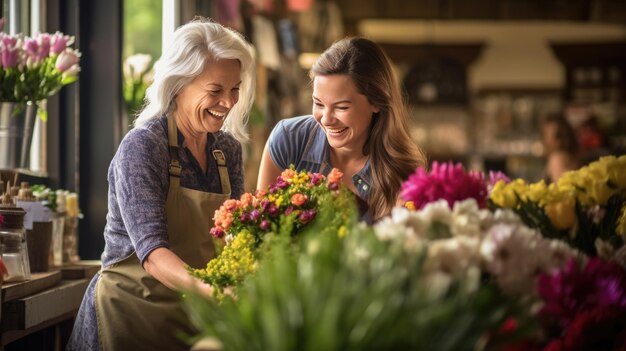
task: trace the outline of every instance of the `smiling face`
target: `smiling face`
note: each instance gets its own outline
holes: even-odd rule
[[[326,133],[327,139],[331,147],[339,151],[344,151],[348,153],[361,153],[364,145],[368,138],[369,128],[372,118],[372,114],[380,110],[370,103],[365,95],[359,93],[355,85],[349,76],[341,74],[336,75],[320,75],[315,77],[313,81],[313,116]]]
[[[216,132],[220,130],[227,115],[232,107],[236,104],[239,98],[239,89],[241,82],[241,67],[238,60],[230,59],[208,61],[202,73],[181,89],[176,98],[177,109],[175,113],[181,129],[191,134],[204,134],[208,132]]]

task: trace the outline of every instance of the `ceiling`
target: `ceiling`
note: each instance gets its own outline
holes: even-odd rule
[[[364,18],[403,19],[471,20],[500,20],[504,21],[527,20],[602,22],[621,23],[626,24],[626,1],[622,0],[375,0],[371,1],[357,0],[336,0],[342,11],[342,15],[348,26]]]

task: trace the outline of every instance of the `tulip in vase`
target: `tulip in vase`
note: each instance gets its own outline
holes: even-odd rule
[[[46,102],[47,98],[55,94],[64,86],[77,80],[80,69],[79,62],[81,55],[79,51],[70,47],[74,40],[74,36],[68,36],[58,32],[53,34],[43,33],[38,33],[32,36],[26,36],[22,34],[10,35],[0,32],[0,151],[0,169],[14,169],[27,167],[33,128],[37,113],[43,121],[47,121]],[[4,23],[0,19],[0,30]]]

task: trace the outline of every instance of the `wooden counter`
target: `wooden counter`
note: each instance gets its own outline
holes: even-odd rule
[[[74,319],[90,280],[100,267],[98,261],[86,261],[47,272],[32,274],[31,280],[17,283],[7,283],[2,286],[2,302],[0,312],[0,349],[5,350],[64,350],[72,328]]]

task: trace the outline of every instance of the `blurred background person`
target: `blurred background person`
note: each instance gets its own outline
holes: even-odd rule
[[[580,168],[583,164],[582,155],[575,131],[563,114],[548,114],[541,122],[541,134],[546,160],[545,174],[544,176],[547,183],[556,182],[563,172]]]

